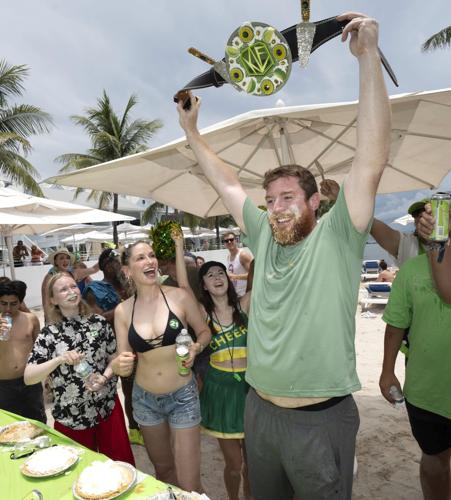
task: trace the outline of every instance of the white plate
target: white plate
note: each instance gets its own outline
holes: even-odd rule
[[[125,462],[119,461],[115,461],[114,463],[129,470],[132,474],[131,480],[129,484],[126,489],[124,489],[121,493],[103,497],[101,500],[111,500],[119,497],[132,489],[136,483],[137,477],[137,470],[130,464]],[[72,492],[74,496],[77,500],[85,500],[87,499],[76,494],[76,487],[78,478],[73,484],[72,488]]]
[[[68,446],[60,446],[56,446],[37,451],[24,462],[20,467],[21,473],[27,477],[40,478],[44,478],[49,477],[56,476],[63,473],[77,463],[79,459],[79,455],[76,449],[72,447]],[[27,466],[32,460],[34,461],[40,458],[45,461],[45,456],[53,450],[59,449],[57,448],[63,448],[70,451],[70,455],[66,461],[58,466],[54,467],[51,471],[40,473],[33,472],[28,470]]]

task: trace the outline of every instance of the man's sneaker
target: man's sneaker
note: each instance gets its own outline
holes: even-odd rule
[[[129,429],[129,433],[128,434],[130,443],[133,444],[140,445],[144,446],[144,440],[141,431],[138,429]]]

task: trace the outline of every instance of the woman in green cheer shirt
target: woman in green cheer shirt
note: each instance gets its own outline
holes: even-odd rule
[[[201,425],[204,432],[217,438],[225,460],[224,481],[230,500],[238,500],[242,475],[245,499],[251,498],[248,480],[244,442],[244,434],[243,421],[245,400],[249,386],[245,381],[247,332],[247,317],[250,301],[250,291],[239,300],[227,273],[226,268],[221,262],[209,261],[202,265],[199,271],[199,277],[202,299],[199,305],[213,336],[209,344],[210,354],[209,365],[200,395],[202,421]],[[176,247],[177,281],[180,287],[192,292],[188,282],[183,250],[183,235],[173,232],[172,236]]]

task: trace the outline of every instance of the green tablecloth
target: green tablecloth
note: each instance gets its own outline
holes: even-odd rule
[[[72,485],[82,470],[94,460],[106,460],[105,456],[87,449],[53,429],[39,422],[31,421],[40,427],[44,428],[54,444],[61,444],[73,446],[84,451],[78,463],[65,474],[51,478],[41,479],[28,478],[21,474],[19,467],[28,457],[16,460],[10,460],[10,452],[6,452],[4,447],[0,446],[0,500],[22,500],[32,489],[38,489],[43,495],[44,500],[66,500],[73,499],[72,490]],[[132,490],[120,497],[126,499],[144,499],[153,494],[167,489],[166,485],[147,475],[142,482],[138,482]],[[14,414],[0,410],[0,427],[24,419]]]

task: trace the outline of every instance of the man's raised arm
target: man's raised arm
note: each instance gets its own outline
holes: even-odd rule
[[[357,230],[364,231],[367,227],[372,217],[374,208],[374,199],[381,176],[388,160],[390,141],[391,117],[390,107],[383,77],[380,58],[378,50],[378,25],[376,21],[357,13],[349,13],[338,17],[339,20],[351,19],[343,31],[342,41],[351,35],[350,46],[351,53],[359,60],[359,86],[360,90],[357,126],[357,148],[350,172],[344,184],[345,196],[351,219]]]
[[[246,194],[239,181],[235,171],[217,156],[210,148],[199,132],[197,126],[198,111],[200,106],[200,99],[195,97],[190,94],[191,102],[191,107],[188,111],[183,109],[183,102],[180,100],[177,106],[180,124],[184,130],[188,141],[192,150],[195,155],[200,167],[210,183],[219,194],[223,202],[241,229],[245,231],[242,212],[244,203],[246,198]]]

